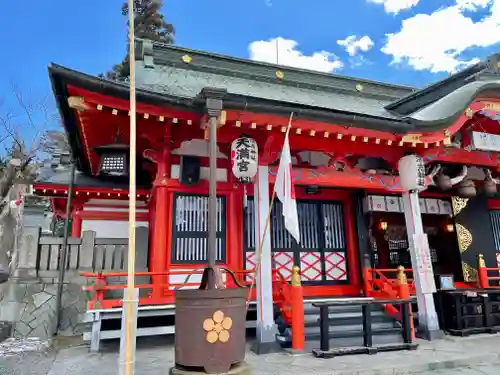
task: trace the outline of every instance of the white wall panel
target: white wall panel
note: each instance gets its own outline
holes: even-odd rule
[[[85,231],[91,230],[96,232],[96,237],[101,238],[128,238],[128,221],[120,220],[82,220],[82,232]],[[142,221],[138,221],[136,224],[137,227],[148,227],[148,222]]]

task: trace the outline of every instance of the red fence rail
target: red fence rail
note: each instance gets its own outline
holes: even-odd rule
[[[407,274],[412,274],[412,270],[401,266],[396,269],[385,269],[363,268],[364,284],[364,290],[365,296],[378,299],[391,300],[405,300],[409,299],[416,294],[413,279],[408,279]],[[403,313],[397,304],[386,304],[381,306],[387,314],[397,320],[403,321]],[[412,335],[412,339],[415,340],[415,332],[413,318],[410,321]],[[411,317],[413,317],[412,311],[410,310]]]
[[[164,305],[173,304],[175,300],[174,294],[176,289],[187,288],[196,288],[200,286],[200,281],[192,281],[193,275],[203,275],[203,269],[157,272],[135,272],[135,278],[159,278],[166,281],[162,283],[140,283],[136,281],[136,286],[140,291],[139,305]],[[87,278],[90,284],[81,288],[90,295],[87,308],[91,310],[96,309],[108,309],[122,306],[122,297],[113,292],[124,290],[126,286],[125,278],[127,277],[127,272],[82,272],[81,276]],[[255,270],[240,270],[227,272],[223,268],[222,272],[226,274],[226,279],[225,283],[227,288],[233,288],[241,286],[250,286],[252,282]],[[287,283],[277,270],[273,270],[273,300],[282,302],[282,284]],[[185,276],[184,281],[180,282],[172,282],[169,280],[171,276]],[[249,296],[249,300],[255,300],[255,287],[253,287]],[[234,274],[236,281],[231,277],[230,272]],[[123,280],[115,280],[123,277]]]
[[[485,289],[500,289],[499,283],[500,279],[500,267],[493,268],[489,267],[486,267],[483,254],[478,254],[478,283],[480,288]],[[496,272],[496,276],[492,276],[489,272]],[[491,285],[492,280],[497,285]]]

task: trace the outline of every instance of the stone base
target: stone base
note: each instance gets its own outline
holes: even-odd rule
[[[0,301],[0,321],[5,321],[11,323],[12,327],[11,335],[18,338],[35,337],[45,340],[50,339],[56,331],[57,317],[56,311],[58,286],[53,278],[45,281],[40,278],[28,278],[21,280],[12,277],[7,283],[0,286],[5,287],[4,296]],[[81,334],[80,315],[86,308],[86,295],[81,290],[81,284],[69,282],[64,284],[63,289],[61,319],[59,327],[59,334],[74,335]],[[1,335],[1,324],[0,326],[0,337]]]
[[[244,362],[240,362],[240,363],[233,365],[228,372],[220,373],[218,375],[252,375],[252,370],[248,363]],[[192,370],[180,367],[171,367],[169,373],[171,375],[196,375],[200,374],[206,375],[207,373],[201,370]]]
[[[5,340],[11,336],[12,332],[12,324],[9,322],[4,322],[0,321],[0,342],[4,341]]]
[[[280,344],[276,341],[268,342],[261,342],[257,339],[252,343],[251,347],[251,351],[256,354],[259,355],[274,353],[282,352],[284,350],[283,349]]]
[[[444,337],[444,332],[441,330],[434,330],[430,331],[426,330],[417,330],[416,334],[414,335],[418,338],[423,339],[429,341],[433,341],[441,339]]]

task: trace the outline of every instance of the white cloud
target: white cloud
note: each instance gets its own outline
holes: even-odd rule
[[[279,37],[264,41],[255,41],[249,44],[250,59],[258,61],[272,63],[278,63],[282,65],[323,72],[332,72],[342,68],[344,64],[340,60],[335,54],[327,51],[321,51],[315,52],[310,55],[305,55],[297,48],[298,44],[296,41]]]
[[[429,70],[434,73],[441,72],[448,72],[452,73],[478,62],[479,58],[467,59],[460,58],[460,54],[471,47],[487,47],[500,42],[500,0],[456,0],[454,5],[442,8],[431,14],[418,14],[403,21],[400,32],[387,35],[387,41],[381,52],[393,56],[393,63],[407,63],[416,70]],[[477,22],[466,16],[465,12],[472,12],[489,8],[489,14]]]
[[[350,56],[355,56],[359,51],[366,52],[372,48],[374,44],[370,37],[366,35],[360,38],[355,35],[352,35],[343,40],[337,40],[337,44],[344,47],[347,52]]]
[[[385,12],[388,13],[398,14],[400,11],[408,9],[417,5],[420,1],[421,0],[369,0],[367,1],[373,3],[378,4],[382,4],[384,7]]]

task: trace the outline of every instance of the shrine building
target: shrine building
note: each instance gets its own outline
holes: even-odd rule
[[[258,249],[269,208],[283,140],[292,113],[290,140],[301,242],[297,244],[284,227],[282,207],[277,198],[272,206],[268,240],[263,241],[263,273],[271,268],[289,281],[294,264],[300,267],[304,298],[361,297],[368,292],[363,269],[379,269],[391,280],[400,265],[411,273],[412,265],[397,162],[406,155],[418,155],[425,163],[425,187],[419,194],[421,221],[428,240],[433,275],[438,287],[469,288],[477,283],[477,256],[482,253],[487,267],[497,267],[500,260],[500,197],[497,193],[500,169],[500,58],[498,54],[422,89],[300,69],[230,57],[152,42],[137,40],[137,225],[146,234],[138,239],[137,271],[151,272],[150,290],[141,292],[140,305],[164,305],[174,303],[172,289],[186,282],[186,275],[205,266],[207,259],[207,220],[217,220],[217,263],[248,280],[256,265]],[[127,239],[128,224],[129,87],[51,63],[49,73],[55,97],[75,160],[77,171],[72,189],[71,238],[80,238],[86,230],[103,239]],[[67,170],[35,183],[34,193],[51,199],[55,214],[64,217],[71,175]],[[217,175],[218,217],[208,219],[208,118],[217,117]],[[114,255],[95,272],[124,271],[124,255]],[[119,307],[119,297],[90,302],[89,309]],[[189,281],[193,286],[200,281],[201,273],[193,274]]]

